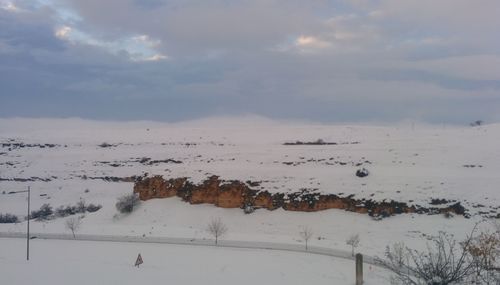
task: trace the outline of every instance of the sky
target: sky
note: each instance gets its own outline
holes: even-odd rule
[[[199,0],[0,0],[0,117],[47,117],[54,118],[77,117],[101,120],[143,120],[178,121],[220,116],[258,115],[271,118],[331,122],[392,122],[415,120],[433,123],[467,124],[474,120],[500,123],[500,0],[488,0]]]

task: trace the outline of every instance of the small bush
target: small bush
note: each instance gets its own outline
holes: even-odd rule
[[[15,223],[19,222],[19,221],[18,217],[12,214],[7,213],[5,214],[1,214],[0,212],[0,223]]]
[[[100,205],[89,204],[86,209],[86,211],[90,212],[91,213],[95,212],[102,208],[102,206]]]
[[[70,206],[70,205],[58,207],[55,211],[55,216],[58,217],[65,217],[73,215],[74,215],[78,213],[84,214],[82,213],[88,212],[92,213],[97,211],[101,209],[103,207],[100,205],[90,204],[86,204],[86,202],[82,199],[74,206]]]
[[[117,202],[116,205],[117,210],[121,213],[131,213],[134,209],[134,207],[138,205],[139,201],[139,198],[137,194],[133,193],[129,194],[119,197]]]
[[[477,120],[475,121],[470,123],[470,126],[475,127],[483,125],[484,122],[481,120]]]
[[[81,199],[77,202],[76,207],[77,213],[85,213],[86,211],[87,206],[85,200],[80,198]]]
[[[104,143],[99,144],[99,147],[103,148],[112,147],[113,145],[106,142],[102,142]]]
[[[77,211],[76,207],[67,205],[69,206],[61,206],[56,209],[55,213],[57,217],[64,217],[76,214],[77,212]]]
[[[42,220],[46,220],[50,218],[53,214],[53,210],[51,205],[46,203],[41,206],[39,210],[32,211],[31,214],[31,218],[33,219]]]
[[[65,211],[65,207],[63,206],[61,206],[55,209],[55,215],[58,217],[64,217],[66,216]]]

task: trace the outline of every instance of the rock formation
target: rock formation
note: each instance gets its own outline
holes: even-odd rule
[[[141,200],[145,201],[154,198],[166,198],[176,196],[191,204],[209,203],[221,208],[239,208],[244,209],[245,207],[262,208],[273,210],[280,208],[289,211],[296,211],[311,212],[329,209],[340,209],[365,214],[378,218],[385,218],[396,214],[409,213],[430,214],[453,213],[459,215],[468,216],[466,209],[459,202],[449,206],[439,208],[435,207],[427,208],[416,205],[411,206],[404,202],[390,201],[376,201],[369,199],[356,199],[351,196],[343,197],[333,194],[326,194],[313,193],[305,189],[298,192],[286,194],[255,190],[250,188],[260,184],[258,182],[224,181],[217,176],[212,176],[199,184],[195,185],[186,178],[176,178],[165,180],[161,175],[151,177],[138,177],[134,187],[134,193],[138,193]]]

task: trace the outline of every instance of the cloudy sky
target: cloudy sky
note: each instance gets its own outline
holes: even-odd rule
[[[500,122],[500,0],[173,0],[0,0],[0,117],[78,117],[95,119],[175,121],[213,116],[233,116],[255,114],[273,118],[330,122],[419,120],[436,123],[465,123],[479,119],[491,122]]]

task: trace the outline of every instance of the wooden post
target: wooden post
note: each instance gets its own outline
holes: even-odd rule
[[[362,285],[363,283],[363,255],[359,253],[357,254],[356,255],[356,285]]]

